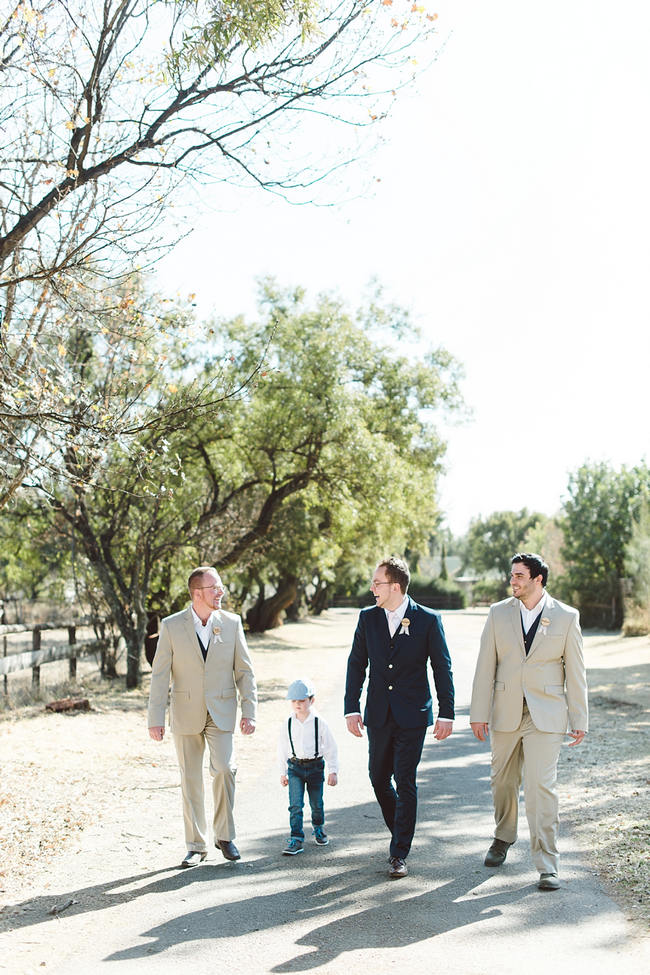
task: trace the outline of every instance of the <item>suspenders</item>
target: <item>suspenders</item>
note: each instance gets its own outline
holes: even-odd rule
[[[315,715],[315,731],[314,754],[314,759],[318,759],[318,717]],[[288,734],[293,758],[296,759],[296,755],[291,733],[291,715],[288,720]]]

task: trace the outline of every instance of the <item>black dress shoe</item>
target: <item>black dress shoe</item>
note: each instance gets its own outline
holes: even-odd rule
[[[512,844],[495,838],[487,852],[484,860],[484,864],[489,867],[496,867],[502,865],[506,858],[508,849]]]
[[[234,861],[241,859],[240,854],[234,843],[231,841],[221,840],[217,840],[217,846],[227,860]]]
[[[198,851],[188,851],[180,866],[182,868],[189,868],[198,865],[206,859],[207,853]]]

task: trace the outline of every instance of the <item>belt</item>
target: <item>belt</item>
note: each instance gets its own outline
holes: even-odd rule
[[[297,764],[303,766],[310,766],[323,761],[323,757],[317,757],[308,759],[298,758],[293,757],[288,759],[289,764]]]

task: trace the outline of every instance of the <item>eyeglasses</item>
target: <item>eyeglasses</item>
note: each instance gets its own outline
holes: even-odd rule
[[[378,582],[372,581],[370,585],[370,589],[376,588],[381,585],[390,585],[393,584],[389,581],[382,581]]]
[[[216,585],[212,586],[207,586],[195,587],[196,589],[215,591],[225,592],[225,588],[221,585]]]

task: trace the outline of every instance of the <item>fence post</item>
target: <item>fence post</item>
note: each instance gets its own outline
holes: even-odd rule
[[[34,627],[32,638],[32,650],[35,652],[40,651],[41,647],[41,631],[38,625]],[[38,690],[40,686],[40,666],[35,664],[32,668],[32,690]]]
[[[77,673],[77,660],[76,656],[70,656],[69,661],[69,679],[76,679]],[[71,624],[68,628],[68,633],[69,645],[72,646],[76,644],[76,626]]]
[[[4,674],[3,680],[4,690],[4,695],[7,696],[8,694],[8,675]],[[7,637],[5,634],[3,637],[3,657],[7,657]]]

